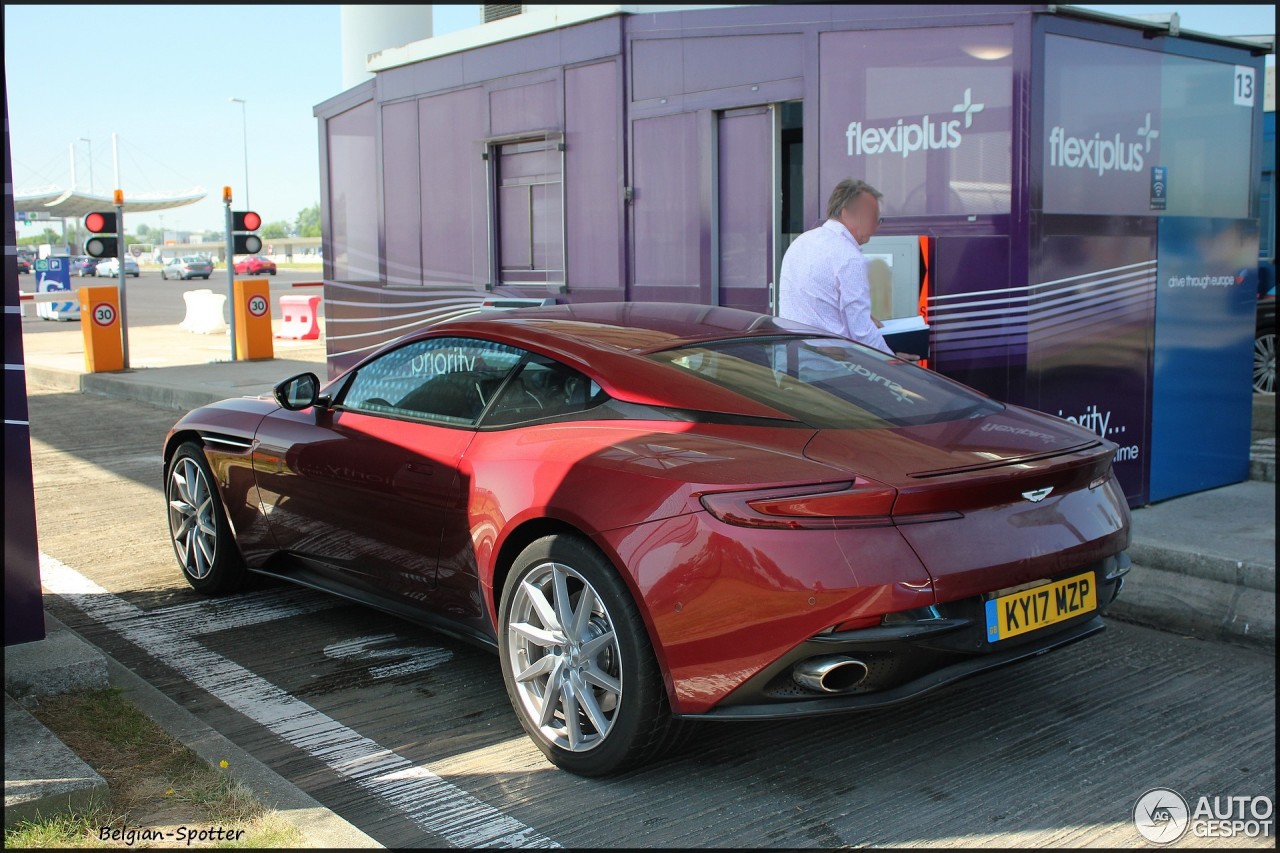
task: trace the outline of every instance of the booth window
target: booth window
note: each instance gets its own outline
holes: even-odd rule
[[[538,286],[563,291],[565,283],[565,260],[563,173],[563,139],[557,134],[539,138],[489,143],[488,149],[493,191],[490,195],[493,256],[496,284],[504,286]]]

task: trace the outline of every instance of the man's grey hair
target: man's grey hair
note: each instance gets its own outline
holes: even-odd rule
[[[862,180],[847,178],[838,183],[830,195],[827,207],[827,219],[838,219],[842,211],[859,196],[865,194],[870,195],[878,201],[883,198],[883,194]]]

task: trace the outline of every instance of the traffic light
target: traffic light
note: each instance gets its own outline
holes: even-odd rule
[[[86,255],[96,258],[117,257],[119,240],[116,212],[91,212],[85,218],[84,223],[86,230],[98,236],[90,237],[84,245]]]
[[[262,249],[262,241],[256,234],[239,232],[252,232],[258,230],[261,226],[261,217],[254,211],[232,211],[233,248],[235,254],[256,254]]]

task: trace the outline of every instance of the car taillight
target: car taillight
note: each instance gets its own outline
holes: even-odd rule
[[[853,481],[823,484],[808,487],[705,494],[700,497],[702,505],[714,516],[722,521],[739,526],[792,529],[832,529],[852,527],[892,526],[891,510],[898,491],[892,487],[866,477],[858,477]]]

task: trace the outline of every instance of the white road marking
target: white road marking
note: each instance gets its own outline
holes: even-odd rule
[[[387,749],[297,699],[270,682],[204,647],[186,631],[186,623],[164,614],[154,621],[147,612],[121,599],[58,560],[41,553],[40,568],[43,586],[161,661],[233,709],[249,717],[406,815],[424,830],[438,835],[450,844],[461,847],[560,847],[558,843],[480,800],[426,769]]]
[[[229,596],[215,599],[203,599],[145,612],[149,624],[165,627],[186,636],[198,636],[219,631],[244,628],[259,624],[346,606],[350,603],[340,598],[300,587],[293,586],[289,588]],[[112,625],[105,620],[99,619],[103,624]]]
[[[360,637],[327,645],[323,651],[325,656],[332,658],[378,659],[407,657],[411,659],[377,666],[370,666],[368,670],[373,679],[406,675],[428,670],[447,662],[452,658],[452,652],[446,649],[424,646],[404,646],[378,647],[398,640],[396,633],[387,633]]]

